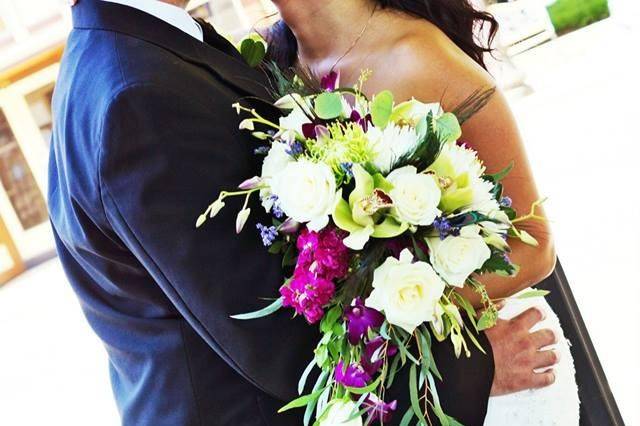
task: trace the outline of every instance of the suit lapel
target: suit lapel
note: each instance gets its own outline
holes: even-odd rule
[[[269,83],[265,74],[248,66],[230,43],[221,36],[209,25],[203,27],[205,34],[205,43],[199,41],[175,27],[155,17],[136,9],[118,4],[96,0],[82,0],[72,9],[74,29],[95,29],[113,31],[141,39],[170,51],[185,61],[206,69],[245,97],[272,100],[269,89]]]

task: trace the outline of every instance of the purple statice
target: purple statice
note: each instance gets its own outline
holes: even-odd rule
[[[505,262],[509,264],[511,264],[511,260],[508,254],[507,253],[503,253],[502,256]]]
[[[270,147],[268,146],[261,146],[259,147],[254,149],[254,154],[257,155],[265,155],[269,153]]]
[[[331,71],[329,74],[321,78],[320,84],[322,89],[326,91],[331,92],[335,91],[339,86],[340,76],[339,72]]]
[[[293,141],[293,142],[289,144],[288,148],[285,151],[287,154],[293,157],[296,157],[300,155],[304,152],[304,148],[301,142],[299,141]]]
[[[273,201],[272,202],[271,212],[275,217],[279,219],[283,217],[284,216],[284,212],[281,208],[278,197],[274,194],[273,194],[269,196],[269,200]]]
[[[267,226],[259,223],[255,225],[259,232],[263,243],[265,247],[271,246],[278,235],[278,232],[275,226]]]
[[[509,208],[512,206],[512,200],[510,197],[506,196],[505,196],[500,199],[500,205],[504,207]]]
[[[366,343],[362,356],[361,363],[362,368],[371,376],[377,373],[381,368],[384,362],[385,358],[391,358],[397,354],[398,348],[391,343],[389,343],[380,336],[378,336]]]
[[[438,232],[440,240],[444,240],[448,236],[452,235],[453,236],[458,236],[460,233],[460,228],[455,226],[447,219],[443,217],[439,217],[434,220],[433,225],[434,229]]]
[[[361,298],[355,298],[351,305],[345,308],[345,316],[347,323],[347,328],[348,340],[353,346],[359,343],[367,333],[369,329],[374,329],[382,326],[384,319],[384,315],[375,309],[365,306]]]
[[[367,409],[368,416],[366,424],[372,424],[375,422],[379,422],[383,424],[387,424],[391,421],[393,414],[397,408],[397,400],[394,400],[389,403],[385,403],[382,399],[371,393],[364,400],[363,404]]]
[[[365,387],[371,379],[371,376],[359,365],[355,363],[347,365],[341,360],[337,364],[334,370],[334,378],[336,382],[345,386],[359,388]]]
[[[332,281],[318,276],[303,268],[297,268],[290,282],[280,288],[280,293],[283,297],[283,306],[295,308],[296,313],[304,316],[311,325],[321,320],[324,315],[324,311],[323,307],[330,301],[334,294],[335,290],[335,286]]]
[[[350,258],[348,249],[343,242],[343,233],[335,228],[330,227],[326,227],[319,232],[310,231],[305,227],[298,236],[297,247],[299,251],[298,259],[296,268],[300,268],[305,269],[329,280],[341,279],[347,275]]]

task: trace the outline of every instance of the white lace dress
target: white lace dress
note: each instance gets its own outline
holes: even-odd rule
[[[556,380],[554,384],[546,388],[524,391],[513,394],[490,398],[484,426],[579,426],[579,400],[573,360],[569,349],[570,343],[565,337],[558,318],[543,297],[518,300],[510,299],[500,313],[501,319],[509,319],[532,307],[538,307],[546,314],[545,320],[533,327],[532,331],[544,328],[549,328],[555,332],[559,342],[553,346],[560,356],[560,361],[554,368]]]

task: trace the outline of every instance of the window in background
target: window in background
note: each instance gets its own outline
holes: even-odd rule
[[[48,147],[50,142],[53,117],[52,116],[51,104],[54,87],[54,82],[27,95],[25,98],[35,121],[39,128],[44,141]]]
[[[0,110],[0,181],[24,230],[26,230],[47,221],[47,210],[45,201],[27,163],[4,113]]]

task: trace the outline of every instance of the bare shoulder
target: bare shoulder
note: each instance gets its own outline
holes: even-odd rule
[[[406,98],[415,97],[425,101],[443,101],[444,106],[456,104],[468,97],[473,91],[486,87],[491,87],[495,85],[491,76],[478,64],[466,54],[437,27],[425,21],[412,23],[393,43],[391,54],[395,78],[394,85],[398,87],[391,88],[399,97]]]

